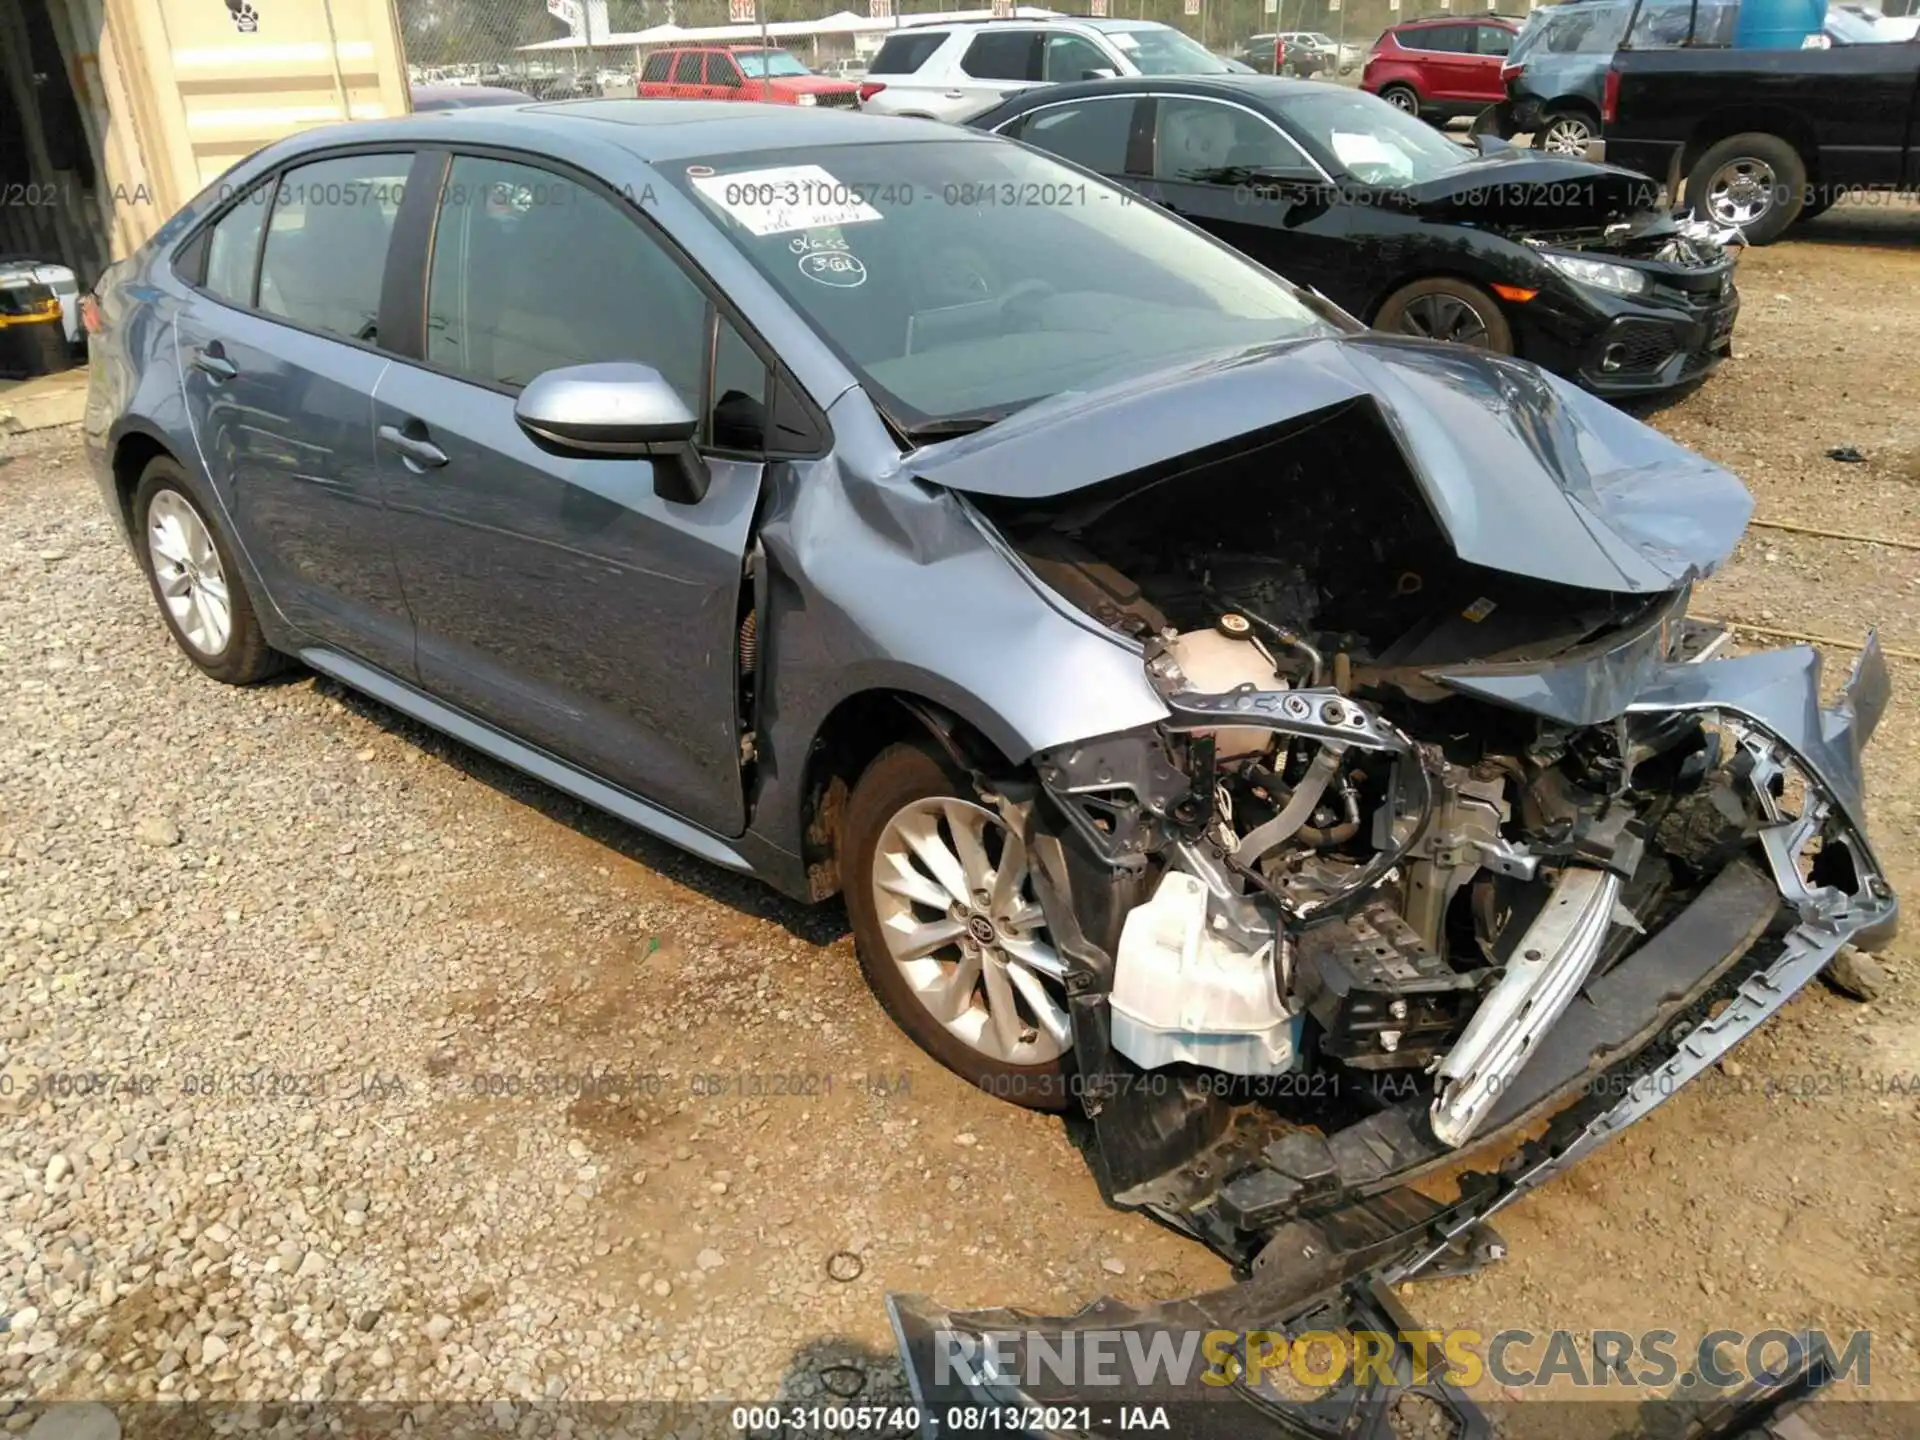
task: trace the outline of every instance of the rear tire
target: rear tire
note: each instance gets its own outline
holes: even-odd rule
[[[1543,152],[1584,158],[1588,145],[1599,135],[1599,126],[1591,115],[1577,109],[1553,109],[1542,114],[1533,136],[1533,148]]]
[[[1719,224],[1739,226],[1749,244],[1764,245],[1778,238],[1800,216],[1806,204],[1807,174],[1805,163],[1793,145],[1778,136],[1756,132],[1733,135],[1706,149],[1688,172],[1683,198],[1698,216]]]
[[[284,669],[287,660],[267,644],[232,546],[219,521],[219,512],[198,480],[169,458],[157,457],[147,465],[136,488],[132,508],[136,553],[163,619],[181,651],[208,676],[228,684],[246,685],[268,678]]]
[[[1509,356],[1515,351],[1511,327],[1496,299],[1480,287],[1452,277],[1436,276],[1415,280],[1389,295],[1376,313],[1373,325],[1380,330],[1472,346]]]
[[[1006,961],[1009,956],[1043,957],[1058,965],[1031,894],[1024,851],[996,815],[976,803],[971,785],[928,748],[905,742],[885,749],[855,782],[840,830],[838,860],[844,900],[867,981],[896,1023],[932,1058],[979,1089],[1030,1109],[1063,1110],[1071,1097],[1072,1042],[1049,1029],[1032,1002],[1035,969]],[[1066,1024],[1063,989],[1048,980],[1055,1028]],[[976,837],[978,858],[961,833],[969,828]]]

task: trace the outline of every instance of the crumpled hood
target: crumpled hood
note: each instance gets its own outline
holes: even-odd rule
[[[1751,515],[1752,499],[1738,478],[1596,398],[1528,364],[1456,346],[1370,333],[1265,346],[1163,369],[1095,391],[1056,395],[977,433],[928,447],[908,457],[903,468],[926,482],[971,495],[1039,501],[1136,474],[1145,483],[1178,456],[1258,439],[1315,414],[1359,403],[1372,405],[1389,428],[1444,532],[1465,561],[1561,584],[1624,593],[1661,593],[1711,573],[1731,552]]]
[[[1396,192],[1403,204],[1436,221],[1466,223],[1493,231],[1567,231],[1596,228],[1658,209],[1659,185],[1646,177],[1628,169],[1592,163],[1581,158],[1515,150],[1478,160],[1444,177]]]

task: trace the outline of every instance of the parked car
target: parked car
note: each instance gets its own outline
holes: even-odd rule
[[[1566,0],[1535,10],[1522,27],[1503,66],[1504,97],[1498,110],[1483,128],[1498,135],[1531,134],[1536,148],[1567,154],[1585,155],[1589,143],[1600,137],[1605,78],[1613,52],[1623,40],[1637,0]]]
[[[856,83],[867,75],[867,61],[861,56],[843,56],[826,60],[819,65],[818,73],[827,77]]]
[[[1362,73],[1361,88],[1408,112],[1436,122],[1476,114],[1506,96],[1499,72],[1519,27],[1516,22],[1495,15],[1470,18],[1421,20],[1390,27],[1376,41]]]
[[[1348,73],[1357,66],[1361,57],[1355,47],[1343,46],[1331,36],[1321,32],[1282,32],[1281,38],[1290,47],[1296,44],[1314,50],[1320,58],[1322,71],[1330,75]]]
[[[1701,226],[1684,226],[1655,207],[1656,187],[1642,177],[1564,157],[1537,156],[1492,139],[1471,150],[1377,97],[1327,84],[1260,77],[1219,77],[1200,80],[1112,81],[1025,93],[970,123],[1047,150],[1128,186],[1381,329],[1460,343],[1533,360],[1603,396],[1649,393],[1700,379],[1728,354],[1739,304],[1734,255]]]
[[[1920,48],[1910,43],[1854,44],[1791,50],[1735,49],[1711,42],[1725,35],[1725,24],[1709,35],[1705,27],[1719,12],[1702,1],[1700,30],[1690,35],[1683,29],[1669,46],[1635,38],[1612,57],[1603,113],[1607,159],[1663,181],[1715,223],[1739,227],[1750,244],[1770,244],[1797,220],[1814,217],[1850,190],[1894,189],[1913,182],[1917,157],[1908,121],[1920,92]],[[1754,107],[1755,94],[1767,96],[1765,109]]]
[[[532,103],[534,97],[520,90],[490,86],[445,84],[441,85],[416,85],[411,88],[411,102],[414,113],[427,113],[472,107]]]
[[[890,34],[873,60],[860,92],[865,107],[876,112],[961,122],[1025,88],[1106,76],[1209,74],[1230,73],[1228,64],[1179,30],[1156,22],[1062,18],[1040,20],[988,21],[907,26]]]
[[[1890,699],[1874,644],[1828,710],[1812,648],[1706,658],[1725,637],[1686,621],[1691,586],[1731,554],[1752,506],[1735,476],[1526,362],[1366,329],[1191,226],[1035,149],[962,129],[860,114],[608,101],[409,117],[304,131],[245,158],[101,280],[91,305],[86,450],[110,522],[126,536],[172,642],[213,680],[257,682],[294,660],[716,865],[813,901],[843,894],[862,967],[889,1012],[940,1064],[998,1096],[1082,1112],[1107,1195],[1174,1220],[1256,1278],[1241,1296],[1281,1320],[1356,1272],[1431,1255],[1437,1227],[1476,1222],[1641,1117],[1761,1025],[1844,947],[1888,943],[1898,906],[1866,834],[1861,753]],[[1475,1151],[1532,1146],[1553,1113],[1550,1143],[1444,1209],[1397,1186]],[[1313,1248],[1285,1227],[1311,1202]]]
[[[764,102],[808,107],[859,108],[859,87],[851,82],[816,74],[785,50],[742,45],[727,47],[675,47],[649,52],[643,64],[635,92],[641,99],[694,99]]]
[[[1254,73],[1294,75],[1305,79],[1328,67],[1327,58],[1314,46],[1302,43],[1297,35],[1289,36],[1269,32],[1252,36],[1241,45],[1235,56]]]

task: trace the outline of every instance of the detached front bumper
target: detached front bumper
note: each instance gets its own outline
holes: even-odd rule
[[[1213,1244],[1265,1222],[1238,1285],[1137,1310],[1104,1299],[1069,1317],[1036,1317],[1012,1310],[954,1313],[919,1295],[889,1296],[897,1340],[930,1436],[992,1427],[1002,1434],[1116,1433],[1129,1427],[1128,1406],[1169,1406],[1181,1435],[1388,1435],[1391,1403],[1410,1389],[1453,1415],[1459,1436],[1491,1433],[1465,1397],[1429,1375],[1407,1373],[1409,1354],[1392,1354],[1393,1380],[1312,1399],[1261,1381],[1251,1353],[1315,1330],[1417,1332],[1385,1287],[1422,1276],[1469,1270],[1504,1252],[1489,1223],[1507,1205],[1556,1177],[1690,1083],[1779,1011],[1847,945],[1884,946],[1898,926],[1898,905],[1866,837],[1860,754],[1889,703],[1889,674],[1871,636],[1839,703],[1820,707],[1820,656],[1806,647],[1722,660],[1676,660],[1673,648],[1629,647],[1593,656],[1586,671],[1444,676],[1452,687],[1542,715],[1689,712],[1712,716],[1732,740],[1768,821],[1753,852],[1729,863],[1690,906],[1584,989],[1584,1004],[1564,1016],[1505,1091],[1477,1148],[1483,1155],[1499,1138],[1537,1132],[1493,1168],[1463,1173],[1452,1201],[1435,1201],[1406,1182],[1458,1157],[1434,1138],[1417,1108],[1384,1111],[1305,1149],[1314,1165],[1302,1172],[1298,1130],[1252,1158],[1221,1142],[1202,1147],[1205,1158],[1126,1197]],[[1135,1102],[1120,1096],[1095,1115],[1096,1137],[1106,1145],[1113,1112]],[[1796,780],[1804,789],[1797,815],[1778,804]],[[1218,1192],[1202,1202],[1194,1171]]]

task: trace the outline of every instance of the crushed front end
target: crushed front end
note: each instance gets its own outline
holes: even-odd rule
[[[1019,829],[1065,976],[1080,1102],[1092,1123],[1103,1191],[1205,1242],[1249,1279],[1197,1304],[1212,1324],[1287,1332],[1326,1309],[1376,1303],[1377,1284],[1471,1266],[1498,1252],[1492,1216],[1664,1101],[1772,1015],[1849,943],[1879,949],[1893,936],[1898,906],[1866,835],[1860,753],[1888,704],[1888,672],[1871,636],[1838,703],[1821,707],[1820,656],[1807,648],[1725,657],[1726,635],[1685,618],[1692,580],[1719,562],[1742,520],[1708,472],[1654,500],[1657,465],[1555,477],[1590,534],[1553,554],[1503,548],[1465,497],[1439,450],[1366,403],[1330,409],[1240,452],[1178,459],[1128,487],[984,507],[998,533],[1046,589],[1136,644],[1165,719],[1038,754],[1030,785],[1005,785],[996,800]],[[1600,460],[1607,450],[1556,405],[1533,430],[1538,453]],[[894,1303],[903,1336],[968,1323],[910,1296]],[[1624,578],[1614,590],[1557,583],[1605,551]],[[1462,1170],[1454,1200],[1437,1202],[1410,1183],[1439,1168]],[[1026,1321],[1043,1331],[1131,1321],[1098,1306],[1090,1318]]]

